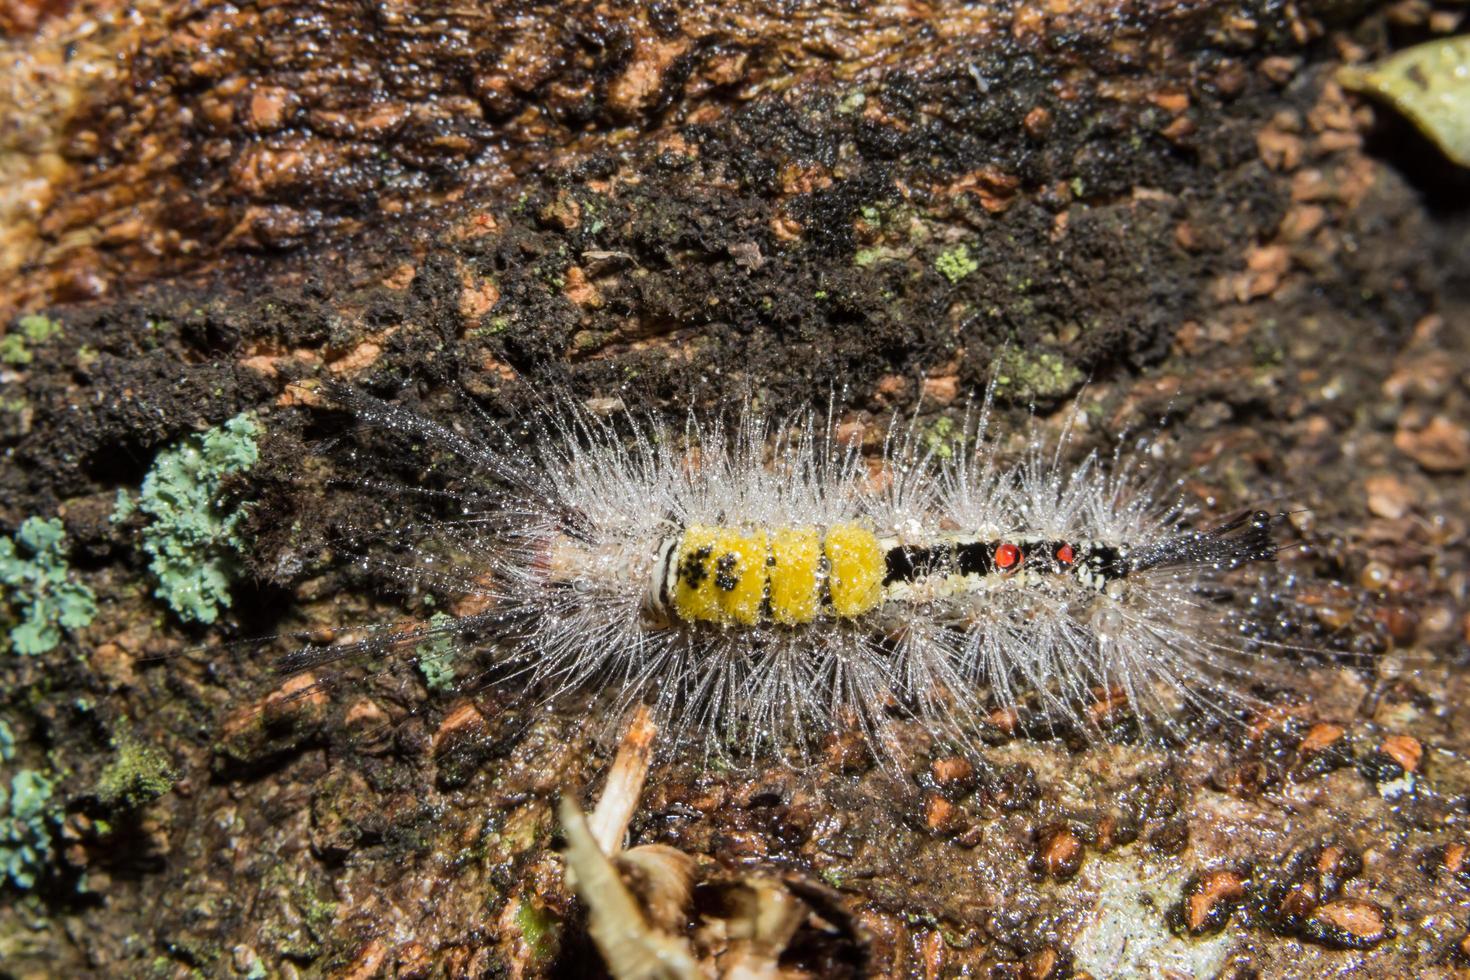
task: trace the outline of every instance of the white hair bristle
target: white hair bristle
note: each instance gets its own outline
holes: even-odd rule
[[[330,397],[361,421],[453,454],[463,482],[447,495],[461,517],[387,524],[359,542],[363,556],[413,586],[461,597],[454,616],[337,646],[307,646],[283,660],[288,669],[312,668],[370,649],[408,647],[439,636],[463,639],[532,696],[550,700],[576,688],[611,690],[621,705],[648,704],[660,729],[723,756],[801,755],[826,735],[857,728],[881,758],[898,753],[897,721],[969,745],[998,718],[1037,717],[1054,731],[1098,732],[1123,708],[1145,728],[1169,731],[1185,710],[1228,715],[1242,705],[1261,654],[1217,594],[1231,589],[1237,567],[1276,555],[1270,528],[1279,516],[1258,512],[1200,529],[1189,528],[1180,486],[1145,477],[1141,453],[1064,462],[1062,447],[1035,439],[1017,461],[1003,460],[987,435],[991,400],[969,415],[961,439],[934,452],[913,423],[893,427],[876,461],[838,440],[832,419],[809,414],[774,422],[746,405],[727,421],[690,419],[681,429],[624,415],[605,418],[563,398],[515,437],[490,424],[451,427],[349,388],[333,388]]]

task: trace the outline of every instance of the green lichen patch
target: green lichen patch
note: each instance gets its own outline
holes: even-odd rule
[[[25,769],[13,774],[7,782],[0,780],[0,885],[8,883],[21,890],[32,888],[46,870],[52,855],[51,831],[57,813],[51,802],[53,791],[51,780],[36,770]]]
[[[1009,349],[997,359],[995,383],[997,396],[1016,401],[1055,400],[1069,396],[1087,377],[1078,367],[1056,354],[1045,351],[1024,351]]]
[[[104,805],[112,808],[135,809],[161,796],[173,786],[174,778],[168,757],[160,750],[139,740],[133,732],[130,724],[125,721],[118,725],[114,735],[115,756],[101,772],[95,788],[96,797]]]
[[[924,446],[939,459],[948,459],[953,455],[955,446],[963,440],[963,427],[947,416],[940,416],[924,433]]]
[[[0,362],[14,366],[22,366],[32,362],[33,356],[21,336],[17,334],[7,334],[0,338]]]
[[[19,367],[30,364],[34,359],[33,346],[47,341],[61,332],[61,326],[58,322],[40,314],[29,314],[19,318],[16,324],[16,331],[8,333],[0,339],[0,362]]]
[[[301,879],[282,863],[266,876],[270,898],[261,911],[262,921],[261,936],[274,955],[303,962],[316,960],[328,952],[328,944],[339,905],[329,890],[320,882]]]
[[[141,533],[143,550],[150,556],[150,570],[156,582],[155,594],[186,621],[212,623],[231,604],[230,587],[239,570],[236,530],[245,513],[243,505],[230,506],[221,496],[224,478],[249,469],[258,461],[259,426],[249,414],[241,414],[213,429],[187,438],[174,448],[160,452],[144,480],[137,500],[120,492],[113,520],[124,521],[137,509],[147,518]]]
[[[60,520],[32,517],[25,520],[13,537],[0,538],[0,622],[8,625],[8,647],[16,653],[32,656],[50,651],[60,642],[62,630],[75,630],[89,625],[97,612],[95,596],[91,589],[74,579],[65,559],[65,533]]]
[[[18,327],[25,338],[32,343],[42,343],[60,334],[62,328],[60,323],[44,315],[38,314],[29,314],[19,318]]]
[[[456,676],[454,636],[450,633],[439,633],[429,638],[415,647],[418,668],[430,691],[441,692],[452,688]],[[454,622],[454,617],[444,612],[437,612],[429,620],[431,628],[446,628]]]
[[[979,264],[972,256],[967,245],[962,244],[939,254],[935,260],[935,268],[952,284],[956,284],[978,270]]]

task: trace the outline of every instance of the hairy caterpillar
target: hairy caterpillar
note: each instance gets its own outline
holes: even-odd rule
[[[373,561],[407,583],[468,597],[459,616],[338,645],[308,645],[282,660],[289,671],[315,667],[368,650],[412,645],[435,635],[474,636],[525,685],[545,695],[593,685],[614,690],[620,703],[649,703],[661,729],[705,739],[709,750],[748,757],[812,744],[814,736],[857,727],[883,755],[896,751],[891,721],[906,718],[941,736],[972,742],[983,719],[1027,703],[1053,727],[1098,728],[1103,706],[1118,702],[1167,726],[1184,705],[1216,710],[1237,704],[1257,657],[1238,623],[1211,598],[1241,565],[1274,559],[1273,515],[1260,510],[1203,528],[1189,528],[1177,485],[1164,497],[1133,458],[1091,456],[1067,466],[1060,448],[1034,442],[1017,462],[1004,463],[987,437],[990,397],[948,453],[929,450],[912,425],[894,427],[875,463],[836,438],[832,419],[805,414],[775,425],[747,407],[730,422],[689,420],[682,431],[651,422],[615,423],[564,400],[531,424],[525,448],[497,427],[484,439],[350,389],[332,386],[328,395],[363,423],[447,450],[470,470],[470,485],[448,495],[459,514],[421,524],[385,522]]]

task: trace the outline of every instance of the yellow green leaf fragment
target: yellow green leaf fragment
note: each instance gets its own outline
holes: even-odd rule
[[[1346,88],[1374,96],[1391,104],[1442,150],[1453,162],[1470,168],[1470,34],[1430,42],[1407,49],[1373,65],[1343,67],[1337,74],[1337,81]]]

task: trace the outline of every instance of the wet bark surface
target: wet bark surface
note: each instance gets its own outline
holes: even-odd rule
[[[699,859],[694,928],[711,963],[730,889],[774,879],[812,910],[780,962],[811,975],[1057,977],[1171,970],[1197,976],[1453,976],[1469,949],[1466,557],[1470,308],[1470,181],[1390,112],[1342,91],[1333,72],[1460,26],[1461,8],[1428,4],[1048,3],[968,6],[284,4],[5,5],[10,90],[0,96],[0,305],[22,351],[0,365],[0,529],[59,516],[71,570],[97,594],[99,613],[39,656],[0,651],[0,712],[17,743],[8,767],[54,778],[44,873],[32,887],[0,886],[0,959],[13,975],[580,975],[597,964],[555,855],[557,794],[596,789],[609,757],[595,693],[541,711],[503,685],[435,695],[411,665],[354,665],[320,690],[270,669],[291,643],[241,638],[426,617],[422,600],[344,559],[347,527],[377,518],[341,481],[426,479],[413,453],[354,463],[352,421],[305,394],[314,378],[342,379],[450,422],[529,411],[552,393],[668,416],[746,398],[779,411],[841,399],[843,426],[876,444],[894,411],[943,432],[1000,367],[1002,420],[1013,432],[1056,431],[1081,407],[1077,447],[1105,449],[1143,432],[1209,510],[1265,505],[1294,512],[1280,584],[1281,637],[1304,648],[1266,711],[1157,745],[1122,721],[1101,741],[1055,739],[998,718],[979,760],[913,733],[908,770],[894,775],[840,742],[825,747],[812,771],[728,771],[676,750],[655,764],[631,842],[670,844]],[[231,606],[215,625],[185,624],[155,595],[135,518],[113,519],[119,489],[135,494],[161,451],[247,411],[258,421],[260,462],[221,485],[246,511]],[[166,791],[114,794],[106,780],[142,746],[166,759]],[[21,319],[39,312],[61,329],[26,335]]]

